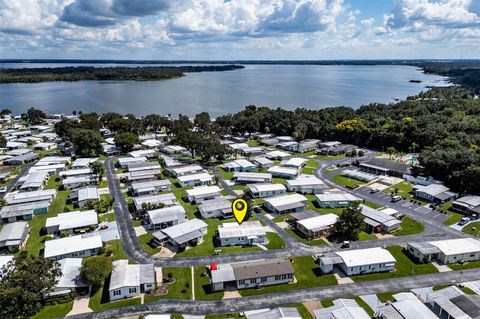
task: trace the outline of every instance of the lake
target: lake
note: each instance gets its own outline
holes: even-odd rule
[[[49,113],[64,113],[69,114],[74,110],[86,112],[94,111],[98,113],[108,112],[129,113],[144,115],[152,113],[179,115],[179,113],[191,116],[202,111],[207,111],[213,116],[237,112],[247,105],[266,106],[273,108],[280,107],[291,109],[302,107],[310,109],[316,109],[334,106],[347,106],[356,107],[374,102],[391,103],[395,98],[402,99],[417,94],[428,86],[444,86],[447,82],[446,78],[431,74],[425,74],[413,66],[386,65],[370,66],[333,65],[246,65],[244,69],[232,71],[195,73],[187,73],[183,78],[159,81],[90,81],[68,82],[46,82],[30,84],[0,84],[0,108],[10,108],[15,115],[25,111],[32,105]],[[15,66],[4,62],[0,67],[33,67],[36,65],[15,63]],[[410,80],[420,80],[422,83],[411,83]],[[51,68],[64,65],[51,64]]]

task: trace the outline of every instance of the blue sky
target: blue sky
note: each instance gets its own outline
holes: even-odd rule
[[[441,58],[480,58],[480,0],[228,0],[21,0],[0,0],[0,58],[73,58],[98,59],[321,59]]]

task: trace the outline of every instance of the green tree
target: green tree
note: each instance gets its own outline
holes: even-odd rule
[[[12,113],[10,109],[2,109],[0,112],[0,117],[4,118],[6,115],[10,115]]]
[[[364,225],[364,217],[361,212],[362,212],[362,209],[357,201],[351,205],[345,208],[340,215],[335,230],[336,237],[340,239],[351,240],[358,240],[359,234]]]
[[[127,153],[133,150],[133,147],[140,142],[138,137],[136,134],[128,132],[124,132],[126,133],[122,133],[116,134],[114,138],[115,144],[123,153]]]
[[[396,148],[391,146],[386,149],[386,153],[389,155],[389,159],[392,159],[393,155],[398,151],[395,149]]]
[[[5,319],[28,318],[32,316],[44,306],[43,294],[51,292],[58,279],[62,274],[58,262],[40,257],[29,255],[21,254],[14,259],[13,263],[8,264],[0,270],[0,317]]]
[[[94,256],[86,259],[81,268],[80,275],[82,279],[87,283],[97,288],[103,286],[105,281],[112,271],[112,262],[110,258],[103,256]]]
[[[70,136],[70,140],[75,147],[75,152],[77,156],[84,157],[93,157],[101,155],[103,153],[103,149],[102,145],[103,139],[101,135],[97,132],[91,130],[85,129],[72,129],[69,134]]]
[[[93,173],[97,175],[98,181],[101,182],[103,178],[105,171],[103,164],[99,161],[97,161],[92,164],[92,169]]]
[[[205,131],[210,131],[211,127],[211,121],[210,116],[208,112],[202,112],[195,115],[194,124],[200,131],[202,131],[207,132]]]
[[[46,117],[46,114],[41,110],[32,107],[30,108],[29,108],[26,115],[27,115],[27,119],[28,123],[32,125],[41,124]]]
[[[6,147],[7,142],[6,138],[2,135],[0,135],[0,147],[4,148],[5,147]]]

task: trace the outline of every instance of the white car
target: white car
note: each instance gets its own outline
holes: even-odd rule
[[[0,189],[0,193],[6,193],[7,191],[7,187],[1,187]]]

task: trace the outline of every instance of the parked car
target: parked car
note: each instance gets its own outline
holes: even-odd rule
[[[466,217],[462,217],[464,218],[461,218],[459,222],[457,224],[460,226],[466,225],[470,220],[470,218]]]
[[[402,200],[402,197],[397,195],[398,196],[393,196],[391,200],[391,202],[398,202]]]
[[[377,188],[371,188],[370,191],[371,194],[374,194],[379,192],[380,190]]]
[[[6,193],[7,191],[7,187],[1,187],[0,189],[0,193]]]
[[[350,248],[350,241],[343,241],[341,247],[342,248]]]

